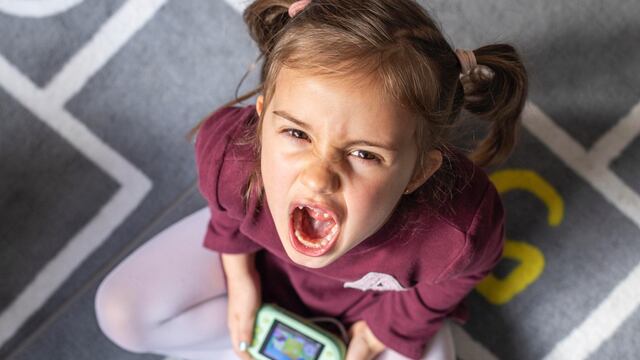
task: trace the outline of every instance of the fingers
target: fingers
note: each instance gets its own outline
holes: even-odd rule
[[[231,338],[232,338],[234,351],[241,359],[250,360],[251,356],[248,352],[248,347],[252,344],[254,326],[255,316],[253,312],[244,316],[233,316],[233,318],[229,319]]]
[[[251,359],[248,349],[252,343],[255,320],[256,316],[261,304],[260,283],[258,274],[251,273],[249,277],[236,277],[228,278],[228,284],[227,288],[228,294],[228,326],[234,351],[240,359],[247,360]]]
[[[244,307],[243,310],[237,310],[232,307],[229,313],[229,332],[231,335],[231,340],[233,343],[233,349],[240,359],[250,360],[251,356],[248,351],[249,347],[253,341],[253,332],[257,310],[248,310]]]
[[[234,351],[239,358],[245,360],[251,360],[252,358],[249,353],[248,350],[249,345],[250,347],[250,342],[241,340],[239,341],[234,340],[234,344],[233,347]]]
[[[347,353],[344,360],[368,360],[373,359],[374,355],[366,342],[363,338],[359,336],[353,337],[348,346]]]
[[[373,359],[385,349],[385,347],[374,335],[364,320],[359,320],[351,325],[349,332],[350,341],[348,345],[347,352],[345,360],[368,360]]]

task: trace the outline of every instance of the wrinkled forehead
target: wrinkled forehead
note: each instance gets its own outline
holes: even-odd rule
[[[363,76],[343,77],[319,75],[305,71],[292,69],[283,67],[277,77],[273,97],[269,106],[269,111],[279,110],[284,111],[298,119],[320,126],[326,125],[335,127],[349,135],[353,134],[362,135],[373,133],[379,137],[387,137],[389,141],[399,141],[412,138],[416,126],[414,118],[396,102],[386,96],[375,80]]]

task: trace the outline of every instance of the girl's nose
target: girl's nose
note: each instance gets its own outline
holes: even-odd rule
[[[340,183],[339,177],[326,163],[315,162],[304,169],[301,175],[301,182],[308,188],[317,193],[321,193],[326,194],[333,193],[338,190]]]

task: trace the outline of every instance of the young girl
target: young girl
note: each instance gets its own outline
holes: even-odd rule
[[[448,318],[464,323],[469,318],[462,299],[492,270],[502,256],[505,216],[499,195],[481,167],[499,164],[507,158],[514,146],[527,91],[527,74],[514,48],[504,44],[484,46],[474,51],[453,50],[427,12],[412,0],[316,0],[310,1],[256,0],[244,11],[244,18],[264,57],[260,87],[209,115],[198,127],[195,145],[200,190],[210,205],[160,233],[122,262],[101,284],[96,295],[96,313],[101,330],[115,343],[130,351],[171,355],[189,359],[219,359],[236,355],[248,360],[247,345],[251,343],[256,312],[261,304],[269,301],[307,318],[333,318],[348,330],[346,359],[455,359]],[[469,158],[448,143],[462,107],[491,123],[488,134]],[[256,104],[242,107],[231,106],[258,93]],[[330,322],[318,323],[328,330],[341,334]]]

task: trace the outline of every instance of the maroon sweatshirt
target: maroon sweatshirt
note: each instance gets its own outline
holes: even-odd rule
[[[447,315],[463,325],[468,319],[468,311],[463,299],[494,267],[501,258],[504,241],[504,210],[499,194],[484,171],[459,152],[454,151],[458,174],[452,197],[447,206],[433,207],[426,200],[426,191],[416,191],[403,197],[388,221],[374,234],[325,267],[314,269],[295,264],[287,256],[278,235],[265,197],[260,204],[254,195],[245,212],[241,194],[253,163],[253,154],[249,145],[236,143],[242,133],[253,128],[257,116],[255,105],[221,108],[209,116],[198,132],[195,145],[200,190],[210,206],[211,216],[203,246],[219,253],[256,253],[256,265],[261,277],[263,302],[273,302],[304,317],[327,316],[336,318],[347,327],[359,320],[364,320],[377,338],[389,348],[410,358],[419,359]]]

